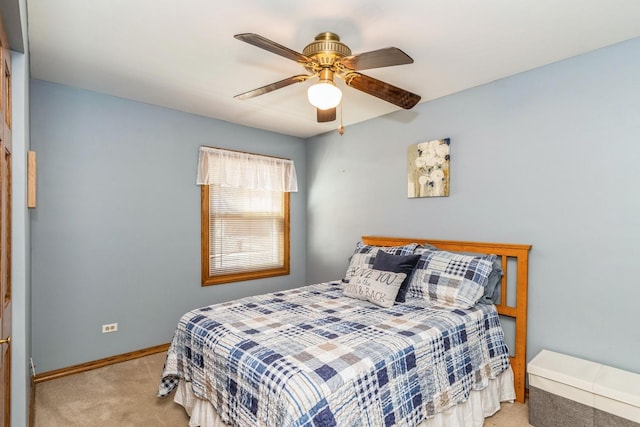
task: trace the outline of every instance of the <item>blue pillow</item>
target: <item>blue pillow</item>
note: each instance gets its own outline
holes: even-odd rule
[[[366,245],[360,241],[356,244],[356,249],[349,261],[349,265],[342,282],[349,283],[349,279],[361,269],[366,268],[372,268],[374,260],[378,254],[383,252],[395,255],[409,255],[413,254],[417,246],[416,242],[401,246],[376,246]]]
[[[489,276],[487,284],[485,288],[485,292],[483,296],[479,302],[485,304],[496,304],[500,302],[501,296],[501,280],[503,275],[502,264],[500,259],[493,260],[493,267],[491,272]]]
[[[373,261],[373,269],[398,273],[405,273],[406,276],[401,285],[395,300],[397,302],[405,302],[406,298],[406,295],[411,274],[421,255],[397,255],[389,254],[380,250]]]

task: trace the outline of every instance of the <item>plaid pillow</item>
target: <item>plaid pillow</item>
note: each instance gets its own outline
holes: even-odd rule
[[[416,266],[409,285],[408,296],[427,299],[439,304],[465,309],[474,306],[483,295],[496,255],[476,256],[466,255],[444,251],[424,251]]]
[[[365,245],[360,241],[356,244],[356,248],[348,266],[345,276],[342,280],[345,283],[349,283],[350,278],[359,271],[365,268],[372,268],[377,252],[381,250],[388,254],[397,255],[412,255],[418,245],[415,243],[411,243],[407,245],[399,246],[377,246]]]

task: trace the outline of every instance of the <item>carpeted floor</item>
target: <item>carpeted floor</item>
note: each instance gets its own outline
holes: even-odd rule
[[[183,408],[172,401],[172,397],[164,399],[156,398],[156,392],[166,353],[161,353],[94,370],[37,384],[35,403],[35,427],[148,427],[188,427],[188,418]],[[526,404],[511,404],[505,403],[497,414],[485,420],[484,427],[528,427],[528,409]]]

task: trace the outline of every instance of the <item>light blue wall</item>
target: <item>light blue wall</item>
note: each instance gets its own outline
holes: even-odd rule
[[[27,168],[26,153],[29,149],[29,86],[28,57],[24,54],[12,52],[12,143],[13,147],[12,156],[12,268],[12,386],[11,417],[13,426],[27,425],[31,386],[31,372],[29,368],[29,358],[31,354],[31,314],[29,213],[26,204],[26,184]]]
[[[305,165],[306,145],[302,139],[239,126],[224,122],[33,79],[31,87],[31,145],[38,154],[38,205],[31,217],[32,253],[32,353],[39,373],[169,342],[180,316],[190,309],[253,294],[298,286],[305,281],[306,176]],[[301,192],[291,194],[291,275],[276,278],[205,287],[200,287],[200,189],[195,183],[198,149],[201,144],[291,158],[295,161]],[[119,322],[119,332],[102,335],[101,324]]]
[[[12,353],[11,380],[11,425],[16,427],[28,425],[31,387],[31,373],[29,367],[29,358],[31,354],[31,314],[30,243],[29,210],[26,206],[26,183],[27,179],[26,152],[30,149],[29,136],[29,60],[27,30],[26,0],[1,0],[0,5],[12,50],[11,54],[12,136],[12,263],[12,338],[11,349]],[[14,44],[23,49],[25,53],[15,52]]]
[[[12,66],[12,185],[12,252],[11,256],[12,266],[12,359],[11,374],[12,378],[11,423],[15,426],[27,425],[31,386],[31,372],[29,366],[29,358],[31,354],[31,314],[30,247],[29,212],[26,201],[27,197],[27,181],[26,154],[29,149],[29,84],[28,55],[12,52],[11,56]]]
[[[364,234],[532,244],[530,270],[528,359],[545,347],[640,373],[640,335],[637,330],[640,287],[638,264],[640,233],[640,200],[636,188],[640,182],[640,38],[419,105],[414,109],[348,127],[342,138],[335,131],[308,140],[307,280],[314,283],[342,276],[356,240]],[[444,198],[407,199],[407,145],[444,137],[451,138],[451,196]],[[349,108],[347,95],[344,108]]]

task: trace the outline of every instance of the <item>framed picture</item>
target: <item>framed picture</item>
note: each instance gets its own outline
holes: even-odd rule
[[[411,145],[408,148],[408,198],[436,197],[442,197],[449,196],[450,180],[450,138],[433,140]]]

